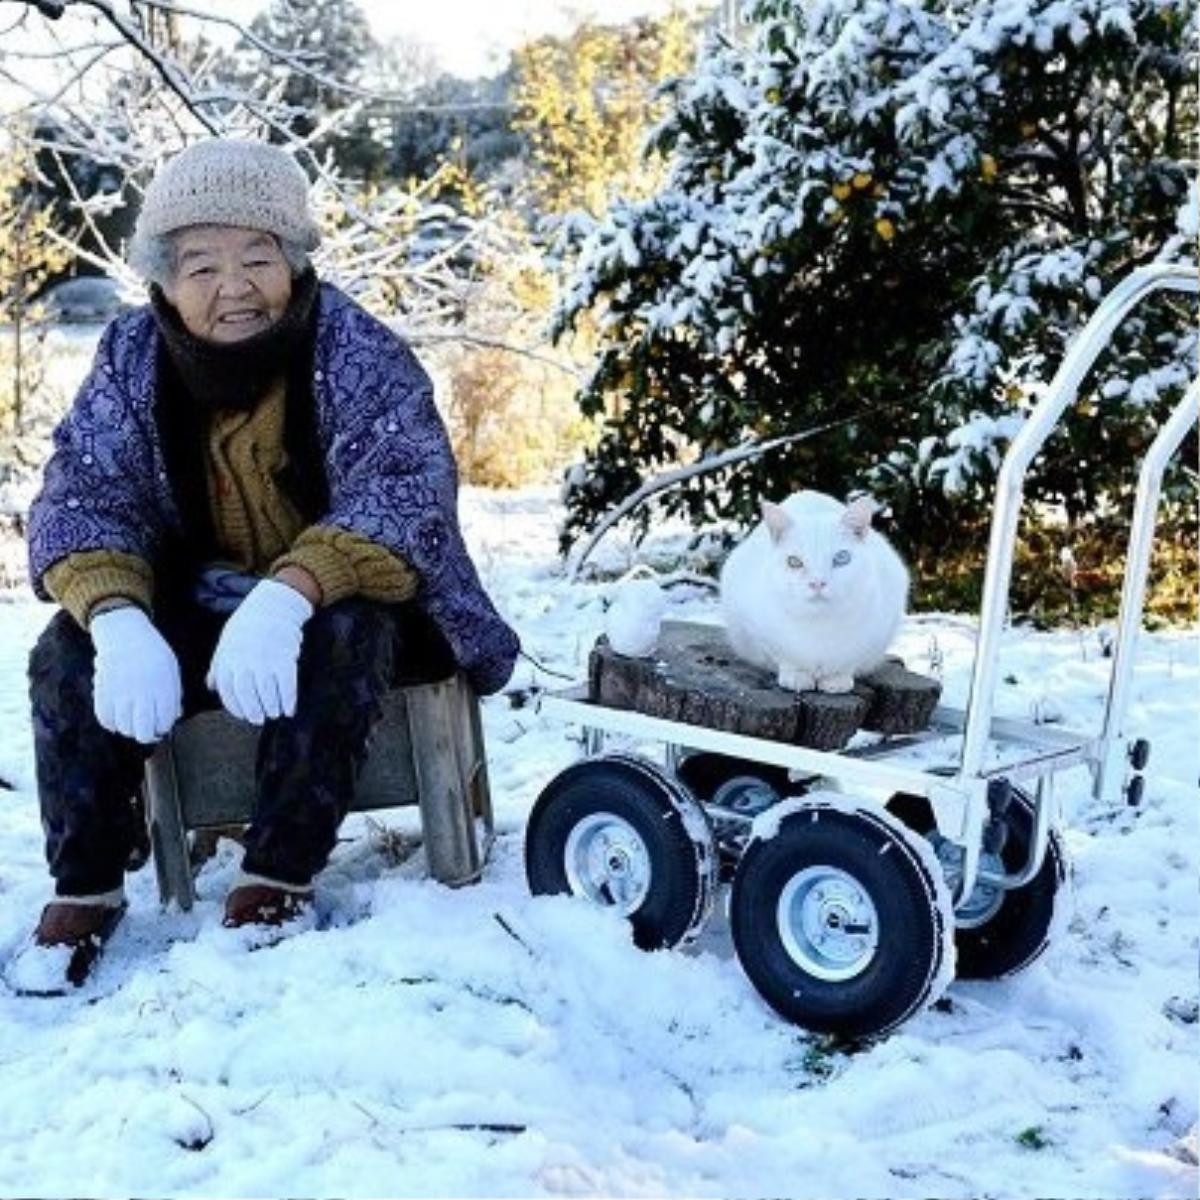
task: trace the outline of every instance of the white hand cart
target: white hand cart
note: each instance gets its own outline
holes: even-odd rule
[[[997,482],[974,670],[967,709],[938,706],[927,730],[856,749],[821,751],[592,704],[583,685],[543,696],[543,710],[584,727],[586,756],[550,781],[531,812],[526,839],[526,871],[533,893],[572,892],[628,916],[638,945],[651,948],[683,944],[699,935],[723,872],[731,878],[730,922],[735,952],[752,983],[779,1013],[805,1027],[853,1037],[883,1033],[935,999],[955,976],[992,979],[1022,969],[1044,949],[1058,924],[1068,868],[1052,800],[1056,774],[1083,763],[1090,767],[1097,799],[1139,801],[1148,745],[1126,735],[1125,716],[1162,479],[1166,466],[1200,413],[1200,381],[1194,381],[1143,459],[1136,494],[1106,709],[1098,734],[993,717],[993,699],[1026,469],[1072,401],[1080,382],[1120,322],[1141,299],[1158,290],[1200,292],[1194,267],[1158,262],[1135,271],[1108,295],[1070,347],[1050,387],[1008,449]],[[609,732],[665,745],[665,766],[637,754],[603,752]],[[930,749],[957,766],[930,767]]]

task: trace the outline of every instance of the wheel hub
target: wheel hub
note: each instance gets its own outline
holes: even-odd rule
[[[782,891],[777,906],[778,933],[788,954],[806,973],[825,981],[842,981],[855,977],[866,969],[875,956],[879,933],[878,915],[870,895],[854,877],[838,868],[821,865],[806,868],[792,877]]]
[[[955,925],[960,928],[977,928],[985,924],[995,916],[1004,902],[1004,890],[978,880],[969,896],[955,908]],[[963,848],[935,833],[931,838],[948,886],[953,894],[957,894],[961,883],[964,854]],[[1005,867],[999,855],[984,851],[980,857],[980,868],[996,873],[1003,873]]]
[[[715,806],[726,808],[745,816],[755,816],[780,800],[778,792],[766,781],[753,776],[741,775],[728,780],[717,789],[713,796],[712,802]]]
[[[613,907],[621,916],[630,916],[640,907],[649,892],[650,880],[650,857],[645,843],[632,824],[615,814],[600,812],[585,817],[570,831],[564,851],[564,868],[572,892],[605,907]]]

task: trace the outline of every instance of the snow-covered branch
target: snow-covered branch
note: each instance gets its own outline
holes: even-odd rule
[[[572,582],[576,580],[585,561],[608,530],[651,497],[686,480],[752,459],[784,446],[804,441],[848,424],[863,414],[853,415],[799,432],[762,441],[755,441],[715,454],[705,456],[690,464],[664,472],[645,481],[637,489],[611,510],[597,523],[580,553],[574,557],[567,571],[567,579]]]

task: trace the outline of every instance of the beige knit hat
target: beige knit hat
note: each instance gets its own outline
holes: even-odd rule
[[[269,232],[313,251],[320,243],[320,233],[308,209],[308,179],[300,165],[281,148],[264,142],[218,137],[193,144],[168,161],[148,185],[135,229],[130,257],[149,239],[192,225],[237,226]]]

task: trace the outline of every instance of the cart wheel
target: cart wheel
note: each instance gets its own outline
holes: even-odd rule
[[[752,760],[710,752],[693,752],[679,761],[676,776],[703,805],[715,805],[718,809],[710,811],[719,858],[719,879],[723,884],[732,881],[749,828],[742,823],[731,823],[719,810],[731,810],[745,818],[750,818],[778,803],[783,796],[802,792],[804,787],[791,783],[786,769]]]
[[[528,820],[525,851],[527,880],[533,895],[566,893],[580,896],[629,918],[636,944],[643,949],[669,948],[696,938],[711,911],[716,881],[716,856],[707,817],[695,800],[656,765],[630,755],[607,754],[578,763],[561,772],[541,793]]]
[[[1016,973],[1033,963],[1047,947],[1060,921],[1060,911],[1065,902],[1069,863],[1060,834],[1051,828],[1042,865],[1036,876],[1024,887],[1007,891],[979,883],[966,904],[956,911],[957,976],[962,979],[995,979]],[[1027,792],[1015,787],[1006,813],[1007,835],[1000,856],[983,853],[980,864],[1015,873],[1027,860],[1034,827],[1034,802]],[[921,797],[899,793],[888,805],[890,811],[931,841],[941,858],[944,846],[952,846],[939,837],[930,804]],[[951,876],[956,864],[947,862]]]
[[[712,752],[694,752],[683,758],[677,767],[677,776],[701,803],[710,802],[749,813],[755,813],[777,802],[791,790],[788,772],[785,768]]]
[[[886,1032],[938,997],[950,979],[952,915],[949,894],[930,849],[881,812],[865,808],[846,812],[844,796],[834,809],[814,795],[787,803],[774,836],[750,842],[734,880],[730,903],[731,928],[737,956],[755,988],[782,1016],[808,1029],[858,1038]]]

